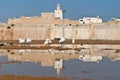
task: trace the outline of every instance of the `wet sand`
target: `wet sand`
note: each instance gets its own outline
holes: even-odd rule
[[[0,80],[71,80],[67,78],[63,78],[51,77],[38,77],[26,76],[22,76],[8,75],[1,75],[0,78]]]

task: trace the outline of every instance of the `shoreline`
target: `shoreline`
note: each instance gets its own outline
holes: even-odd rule
[[[57,77],[45,77],[47,76],[43,77],[39,77],[31,76],[27,76],[23,75],[25,76],[13,75],[0,75],[0,80],[71,80],[67,78]]]

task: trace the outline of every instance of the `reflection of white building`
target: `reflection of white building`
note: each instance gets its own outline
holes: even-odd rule
[[[84,17],[83,19],[79,19],[80,24],[84,24],[95,23],[102,23],[102,19],[98,17]]]
[[[59,75],[61,70],[63,66],[63,60],[61,59],[56,59],[55,61],[55,65],[54,66],[57,71],[58,76]]]
[[[79,58],[79,60],[81,60],[85,62],[100,62],[98,61],[102,60],[102,56],[98,56],[86,55],[80,55]]]

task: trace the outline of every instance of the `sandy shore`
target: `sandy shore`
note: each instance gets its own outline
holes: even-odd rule
[[[1,75],[0,78],[0,80],[70,80],[66,78],[62,78],[52,77],[38,77],[26,76],[22,76],[8,75]]]

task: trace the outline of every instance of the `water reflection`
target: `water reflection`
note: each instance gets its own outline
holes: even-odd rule
[[[79,56],[79,60],[81,60],[85,62],[95,62],[100,63],[98,62],[102,60],[102,56],[98,56],[97,54],[97,56],[91,55],[83,55],[85,54]]]
[[[58,77],[59,76],[71,77],[77,80],[84,78],[96,80],[102,80],[100,79],[108,80],[112,80],[119,79],[120,69],[119,70],[120,62],[120,54],[112,51],[104,51],[98,54],[99,53],[94,54],[82,53],[77,53],[75,52],[74,54],[67,51],[67,52],[62,51],[58,53],[59,52],[53,52],[55,53],[44,51],[33,51],[27,52],[11,51],[9,52],[1,52],[0,63],[0,64],[2,67],[0,69],[0,74],[14,74],[29,75],[46,76],[56,76],[56,73]],[[112,76],[112,78],[108,78],[111,76]],[[2,56],[7,56],[7,58],[5,57]]]

